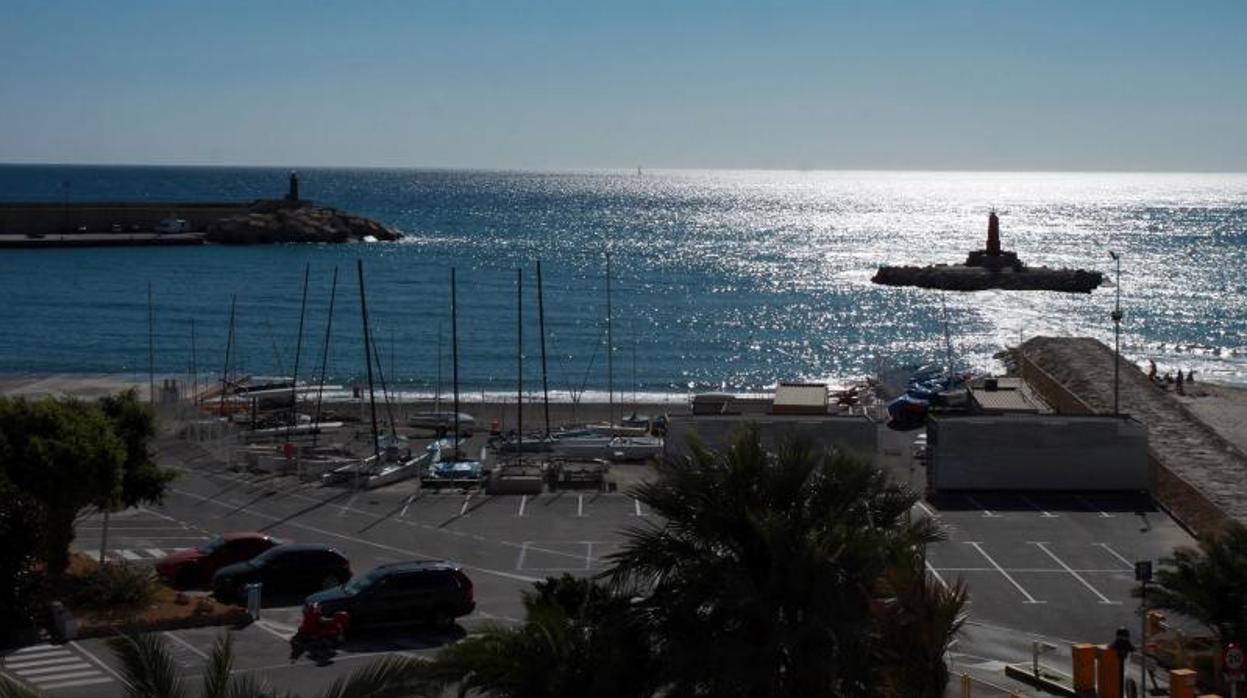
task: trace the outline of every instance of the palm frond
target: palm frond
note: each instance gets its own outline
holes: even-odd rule
[[[352,672],[347,676],[338,678],[321,694],[321,698],[397,698],[419,694],[432,688],[434,683],[428,676],[425,660],[403,657],[387,656]]]
[[[0,675],[0,698],[43,698],[44,694],[38,691],[26,687],[8,679]]]
[[[157,634],[122,635],[109,640],[107,645],[121,663],[121,671],[127,683],[126,694],[132,698],[184,698],[187,694],[185,687],[179,676],[179,670],[165,642]]]
[[[212,652],[204,669],[202,692],[203,698],[230,698],[230,689],[233,659],[232,652],[232,637],[228,634],[222,634],[215,642]]]

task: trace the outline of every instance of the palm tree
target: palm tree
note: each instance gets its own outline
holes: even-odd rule
[[[606,698],[639,698],[653,695],[655,686],[647,667],[649,659],[645,634],[628,617],[629,601],[588,579],[579,579],[566,575],[536,583],[535,591],[524,593],[525,623],[514,627],[495,625],[474,636],[442,650],[423,670],[425,685],[423,695],[437,696],[452,688],[462,697],[470,692],[509,698],[555,698],[591,695]]]
[[[913,519],[908,515],[917,495],[894,483],[870,462],[839,452],[825,453],[797,439],[783,443],[773,458],[762,449],[756,427],[738,433],[722,458],[693,442],[689,459],[659,465],[657,480],[637,487],[633,492],[662,522],[628,530],[623,548],[610,557],[609,578],[614,589],[636,589],[644,598],[636,610],[647,618],[661,662],[658,672],[672,696],[869,696],[878,693],[879,678],[875,666],[878,630],[873,608],[881,581],[892,562],[941,538],[938,528],[928,519]]]
[[[966,619],[964,612],[968,592],[960,579],[947,586],[927,576],[923,559],[919,555],[908,554],[885,572],[880,584],[881,597],[876,606],[876,617],[879,629],[879,658],[885,686],[889,694],[898,698],[942,698],[951,676],[945,660],[946,653]]]
[[[1198,542],[1198,548],[1178,547],[1172,559],[1163,561],[1147,591],[1145,600],[1148,608],[1171,611],[1198,621],[1216,634],[1223,644],[1230,642],[1247,643],[1247,527],[1232,522],[1218,535],[1205,537]],[[1134,595],[1141,596],[1141,588],[1135,588]]]

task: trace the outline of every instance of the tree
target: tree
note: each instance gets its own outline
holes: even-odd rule
[[[150,405],[141,402],[133,388],[114,396],[107,396],[100,401],[100,408],[111,423],[114,433],[119,437],[125,448],[124,470],[119,504],[123,508],[129,508],[144,503],[160,502],[166,487],[176,476],[176,471],[160,469],[152,457],[150,443],[156,434],[156,420]]]
[[[1247,643],[1247,527],[1232,522],[1218,535],[1205,537],[1198,542],[1198,548],[1178,547],[1172,559],[1163,561],[1148,589],[1145,600],[1148,608],[1171,611],[1198,621],[1216,634],[1223,644],[1230,642]],[[1139,597],[1141,589],[1136,587],[1134,594]]]
[[[0,474],[0,546],[0,647],[9,646],[31,635],[37,626],[37,617],[42,606],[43,585],[36,565],[41,545],[38,533],[42,528],[39,508],[31,498],[18,490]]]
[[[35,501],[41,509],[42,559],[51,578],[58,578],[66,569],[76,516],[89,506],[107,510],[158,499],[171,475],[155,466],[147,446],[155,425],[149,412],[131,395],[124,394],[101,405],[87,403],[71,398],[37,400],[0,398],[0,471],[14,486]]]
[[[536,583],[534,591],[524,593],[525,622],[518,627],[492,626],[477,635],[443,649],[423,670],[425,682],[423,695],[439,696],[452,687],[462,695],[474,691],[493,696],[512,698],[553,698],[591,695],[606,698],[639,698],[653,695],[656,686],[650,673],[647,637],[629,618],[629,601],[593,581],[565,575]]]
[[[879,661],[889,694],[901,698],[943,698],[950,676],[945,659],[946,653],[965,620],[964,611],[968,592],[960,579],[948,586],[927,576],[923,557],[908,554],[888,568],[881,581],[881,597],[876,606],[875,614],[879,629]]]
[[[610,581],[615,589],[636,589],[644,598],[636,610],[646,617],[661,663],[657,670],[670,696],[869,696],[878,693],[876,604],[880,581],[894,561],[941,537],[929,519],[911,519],[908,512],[918,497],[891,481],[870,462],[841,453],[822,453],[803,441],[786,441],[773,458],[762,450],[756,427],[737,433],[727,453],[719,458],[694,442],[689,459],[659,465],[657,480],[637,487],[633,492],[662,522],[629,530],[624,546],[611,557]]]

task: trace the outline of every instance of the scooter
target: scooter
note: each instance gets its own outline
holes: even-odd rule
[[[344,611],[337,612],[328,617],[324,617],[318,604],[307,604],[304,609],[302,622],[294,636],[290,640],[291,650],[290,661],[294,662],[305,653],[319,665],[328,664],[344,642],[347,627],[349,623],[349,614]]]

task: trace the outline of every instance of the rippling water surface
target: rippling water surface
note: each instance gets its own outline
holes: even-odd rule
[[[301,171],[304,196],[396,226],[410,237],[398,244],[0,251],[0,372],[141,372],[147,369],[147,283],[154,289],[158,372],[221,371],[230,298],[239,296],[236,365],[255,373],[291,372],[304,265],[312,265],[302,372],[319,363],[333,268],[340,274],[328,372],[336,382],[354,381],[364,371],[356,258],[364,262],[373,330],[387,378],[415,391],[432,388],[449,336],[448,275],[458,268],[462,381],[469,390],[511,391],[515,383],[515,267],[525,269],[525,370],[531,390],[540,384],[534,261],[543,262],[551,387],[574,391],[606,388],[604,250],[612,250],[616,390],[676,394],[695,389],[755,390],[788,379],[846,380],[873,372],[878,363],[944,360],[946,316],[955,362],[989,370],[1003,346],[1034,334],[1089,335],[1112,341],[1112,287],[1086,295],[1028,292],[948,293],[874,286],[869,280],[877,264],[960,262],[968,249],[982,247],[989,208],[1001,210],[1004,245],[1030,264],[1111,270],[1108,249],[1122,251],[1123,351],[1138,361],[1153,357],[1163,369],[1192,368],[1209,378],[1247,383],[1247,175],[858,172],[742,172],[706,171],[533,173],[339,169]],[[0,200],[219,200],[281,195],[286,173],[278,169],[1,166]]]

